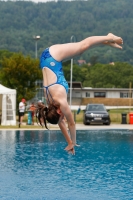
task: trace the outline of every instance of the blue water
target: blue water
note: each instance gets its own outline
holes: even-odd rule
[[[0,200],[80,200],[129,200],[133,199],[133,131],[123,130],[77,131],[77,141],[80,147],[76,147],[76,156],[71,155],[64,151],[66,143],[60,131],[45,131],[0,131]]]

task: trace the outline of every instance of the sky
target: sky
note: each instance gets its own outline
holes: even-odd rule
[[[53,1],[57,2],[59,0],[28,0],[30,1],[37,2],[35,3],[42,2],[46,2]],[[72,1],[70,0],[61,0],[64,1]]]
[[[53,1],[57,2],[59,0],[22,0],[25,1],[31,1],[36,3],[41,2],[45,2],[43,3]],[[20,1],[18,0],[10,0],[15,2],[16,1]],[[70,0],[61,0],[64,1],[72,1]],[[4,0],[1,0],[0,1],[4,1]],[[5,0],[6,1],[7,1],[9,0]]]
[[[42,2],[48,2],[53,1],[58,2],[58,0],[28,0],[30,1],[37,2],[35,3]],[[61,0],[64,1],[75,1],[73,0]]]
[[[45,3],[45,2],[50,2],[50,1],[58,2],[58,0],[20,0],[20,1],[31,1],[36,3],[42,2]],[[14,3],[15,1],[19,1],[19,0],[0,0],[0,1],[13,1]],[[62,1],[76,1],[76,0],[62,0]],[[80,0],[80,1],[87,1],[87,0]],[[78,1],[78,0],[77,0]]]

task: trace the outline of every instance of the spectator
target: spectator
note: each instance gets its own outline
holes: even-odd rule
[[[21,101],[19,104],[19,123],[22,124],[24,116],[25,108],[25,103],[26,101],[23,97]]]
[[[32,124],[34,125],[34,118],[36,109],[36,105],[35,107],[34,102],[32,102],[31,107],[30,105],[29,111],[31,111]]]

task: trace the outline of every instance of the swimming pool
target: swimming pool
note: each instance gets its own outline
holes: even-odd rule
[[[63,136],[60,131],[4,131],[0,131],[0,199],[5,200],[71,200],[69,199],[78,200],[129,200],[133,199],[133,131],[123,130],[88,130],[77,131],[77,142],[81,146],[76,148],[76,155],[74,156],[70,155],[62,149],[66,148],[66,143]]]

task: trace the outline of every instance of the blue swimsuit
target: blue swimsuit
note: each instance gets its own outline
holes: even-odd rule
[[[66,93],[68,93],[68,89],[69,89],[67,81],[65,79],[64,74],[62,68],[62,62],[59,62],[57,61],[50,55],[49,48],[48,48],[44,50],[41,56],[40,61],[40,66],[42,69],[46,67],[50,69],[50,70],[54,72],[57,78],[57,81],[54,83],[47,86],[44,86],[45,89],[46,87],[46,94],[48,98],[48,92],[50,95],[52,99],[52,96],[51,95],[48,88],[53,85],[57,84],[61,85],[66,89]]]

